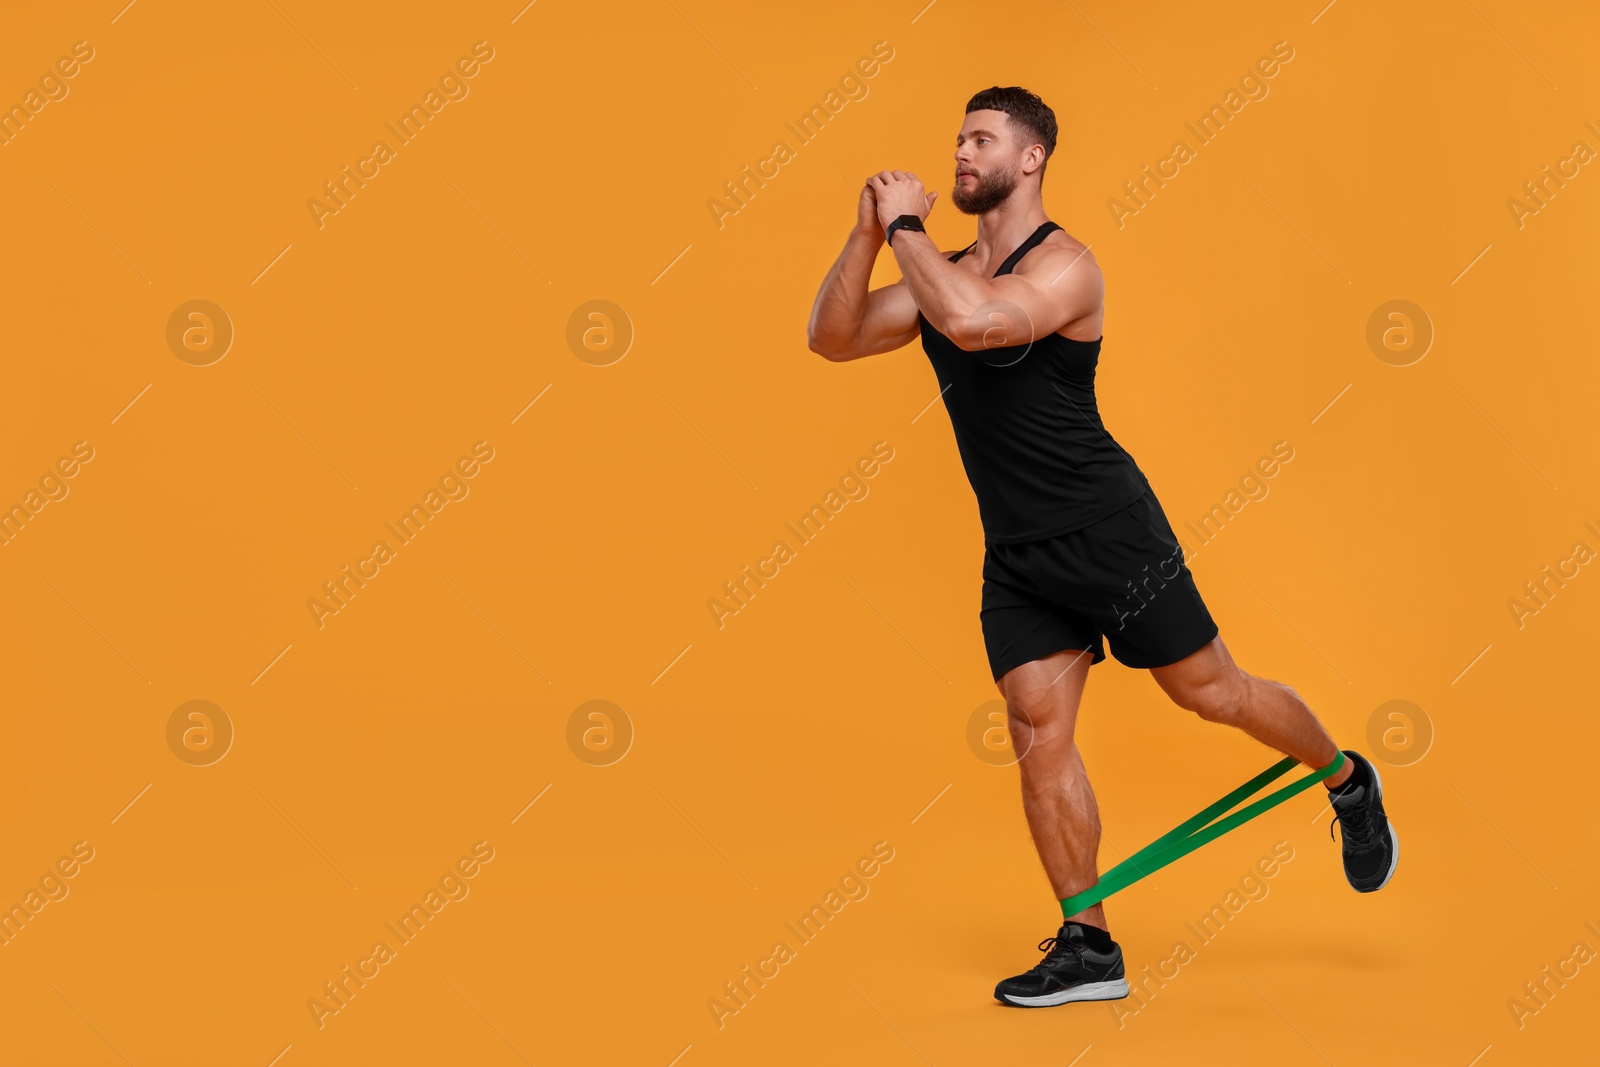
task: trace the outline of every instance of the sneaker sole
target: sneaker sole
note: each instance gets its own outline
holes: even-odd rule
[[[1377,885],[1367,889],[1362,889],[1350,883],[1353,889],[1360,893],[1368,893],[1375,892],[1385,887],[1392,878],[1397,868],[1399,852],[1398,836],[1394,829],[1392,822],[1388,822],[1385,814],[1387,828],[1392,846],[1392,853],[1389,867],[1382,881]],[[1380,775],[1375,764],[1367,762],[1372,771],[1377,787],[1378,798],[1381,803],[1383,797],[1383,789]]]
[[[1095,1001],[1122,999],[1129,996],[1129,987],[1125,979],[1084,983],[1054,993],[1036,997],[1025,997],[1006,994],[996,998],[1010,1005],[1032,1008],[1055,1006],[1072,1002]]]

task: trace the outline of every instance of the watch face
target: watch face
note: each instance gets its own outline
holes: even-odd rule
[[[887,233],[892,239],[892,234],[901,230],[911,230],[919,232],[926,232],[920,219],[914,215],[905,215],[897,218],[891,223]]]

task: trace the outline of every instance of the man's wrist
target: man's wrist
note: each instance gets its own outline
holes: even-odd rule
[[[897,228],[892,238],[886,237],[886,242],[893,248],[901,247],[898,243],[903,238],[910,236],[922,237],[931,239],[931,237],[923,230],[906,227]]]
[[[898,216],[884,226],[886,239],[892,248],[895,235],[904,232],[926,232],[921,217],[911,213],[906,213]]]
[[[903,251],[908,245],[918,239],[933,240],[924,230],[914,230],[907,227],[897,229],[891,238],[886,238],[886,246],[893,252]]]

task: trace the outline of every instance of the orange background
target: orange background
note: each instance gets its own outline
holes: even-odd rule
[[[94,854],[0,951],[4,1062],[33,1064],[996,1063],[1198,1062],[1544,1064],[1590,1056],[1600,976],[1590,964],[1520,1021],[1507,1003],[1583,944],[1600,952],[1591,659],[1600,582],[1586,566],[1520,628],[1506,602],[1597,526],[1593,264],[1600,184],[1587,165],[1520,228],[1506,203],[1600,124],[1596,17],[1564,4],[1280,5],[828,4],[780,9],[692,0],[621,5],[109,2],[13,12],[0,43],[0,101],[18,101],[81,39],[95,54],[0,152],[5,221],[0,503],[19,502],[79,440],[95,455],[0,553],[7,622],[0,899],[18,903],[81,840]],[[1296,799],[1111,900],[1107,912],[1136,980],[1282,840],[1295,858],[1149,999],[1026,1014],[993,1003],[993,983],[1032,964],[1060,916],[1027,838],[1013,766],[989,766],[968,745],[968,723],[994,697],[977,622],[982,536],[945,415],[919,348],[836,367],[805,350],[804,321],[869,172],[907,167],[943,192],[928,228],[950,250],[975,231],[948,203],[952,146],[967,97],[996,82],[1034,88],[1063,124],[1045,188],[1046,211],[1091,246],[1108,279],[1102,410],[1182,531],[1281,439],[1296,455],[1192,562],[1199,584],[1241,664],[1297,687],[1343,744],[1376,754],[1404,852],[1395,882],[1374,897],[1349,891],[1315,794]],[[1107,866],[1273,761],[1271,752],[1170,707],[1147,676],[1109,662],[1092,672],[1080,734],[1105,821]],[[869,487],[720,630],[707,605],[880,440],[895,450]],[[1107,205],[1280,40],[1295,50],[1257,99],[1121,228]],[[320,630],[306,605],[481,440],[495,457]],[[320,229],[306,205],[480,40],[495,57]],[[480,840],[495,857],[321,1029],[307,1005]],[[707,205],[880,40],[894,50],[865,87],[720,229]],[[168,317],[195,298],[223,308],[236,335],[221,361],[194,367],[167,346]],[[1368,318],[1395,298],[1420,306],[1435,334],[1421,361],[1395,367],[1367,345]],[[597,367],[568,347],[568,318],[591,299],[620,306],[635,335],[622,359]],[[194,699],[219,705],[236,734],[219,762],[189,765],[167,741],[173,710]],[[622,760],[596,767],[568,745],[569,717],[591,699],[620,706],[634,737]],[[809,945],[785,930],[881,840],[894,855]],[[782,938],[796,955],[721,1029],[706,1004]],[[1393,699],[1421,709],[1374,750],[1368,724]]]

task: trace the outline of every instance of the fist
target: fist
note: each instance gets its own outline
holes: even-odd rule
[[[914,174],[897,170],[881,172],[868,179],[868,187],[875,199],[878,223],[885,228],[899,215],[910,214],[926,220],[939,193],[927,194],[922,183]]]

